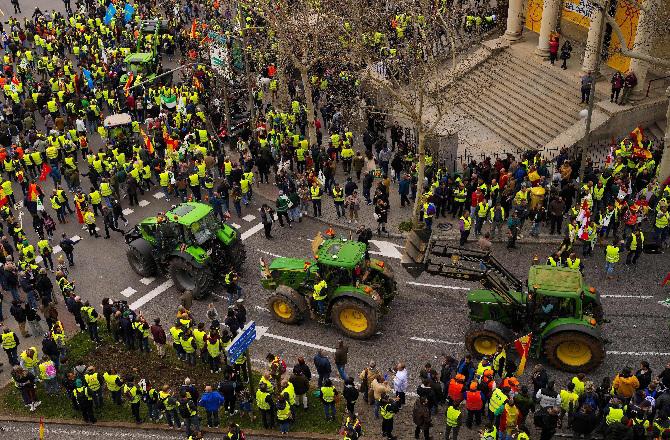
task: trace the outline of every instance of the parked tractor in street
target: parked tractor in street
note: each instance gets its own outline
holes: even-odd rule
[[[241,272],[246,257],[246,253],[237,230],[217,219],[214,215],[211,206],[203,203],[189,202],[180,204],[164,214],[144,219],[124,236],[128,245],[127,256],[131,268],[141,276],[153,276],[159,273],[168,273],[179,290],[191,290],[195,299],[201,299],[207,296],[215,286],[217,280],[222,280],[225,274],[232,270]]]
[[[465,347],[475,356],[493,355],[498,345],[508,345],[521,336],[532,333],[532,343],[530,354],[536,357],[545,357],[551,365],[560,370],[571,372],[588,372],[598,367],[605,358],[604,340],[601,334],[601,325],[604,321],[602,307],[594,288],[586,284],[579,270],[545,265],[534,265],[529,268],[527,286],[502,266],[490,253],[469,249],[453,247],[445,240],[431,238],[425,246],[424,252],[420,254],[410,248],[403,260],[403,264],[414,276],[424,271],[435,276],[470,281],[479,281],[485,289],[474,289],[468,292],[467,299],[471,324],[465,335]]]
[[[268,301],[269,310],[275,320],[289,324],[298,324],[310,316],[322,322],[330,322],[342,333],[355,339],[367,339],[376,334],[380,317],[385,314],[397,291],[393,272],[385,261],[367,258],[367,244],[342,238],[324,239],[319,233],[312,243],[312,250],[314,259],[276,258],[268,264],[261,258],[261,285],[271,292]],[[326,281],[325,295],[326,311],[325,315],[318,314],[314,306],[312,295],[315,285],[320,280]]]

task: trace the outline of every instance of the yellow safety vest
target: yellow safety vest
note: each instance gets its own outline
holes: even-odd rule
[[[84,220],[87,225],[91,225],[95,223],[95,217],[93,213],[89,211],[84,214]]]
[[[611,246],[613,245],[608,245],[606,249],[606,261],[611,263],[615,263],[619,262],[619,247]]]
[[[630,250],[634,251],[637,250],[637,238],[636,234],[632,234],[631,238],[630,249]],[[640,238],[641,246],[645,245],[644,244],[644,235],[641,231],[640,234]]]
[[[315,301],[319,301],[324,300],[327,296],[328,295],[323,295],[320,293],[324,290],[323,289],[327,287],[327,284],[325,280],[321,280],[320,282],[314,285],[313,298]]]
[[[89,195],[91,202],[93,205],[97,205],[101,204],[102,198],[100,192],[96,190],[96,191],[91,192]]]
[[[321,198],[321,188],[318,186],[312,186],[311,188],[310,186],[310,191],[312,200],[320,200]]]
[[[321,387],[321,393],[322,397],[325,402],[330,403],[334,401],[335,397],[335,388],[331,386],[332,387]]]
[[[101,194],[103,197],[107,197],[111,196],[113,192],[111,186],[108,182],[102,182],[100,185],[100,190]]]
[[[489,410],[493,413],[497,415],[497,410],[503,406],[508,399],[508,398],[505,394],[500,388],[496,388],[493,392],[490,399],[489,404]]]
[[[460,416],[461,412],[461,411],[457,409],[452,406],[449,406],[446,412],[446,420],[447,426],[451,427],[455,427],[459,426],[458,424],[458,420]]]
[[[98,378],[98,375],[94,373],[95,374],[85,374],[85,380],[89,387],[92,391],[98,391],[101,387],[101,385]]]
[[[463,221],[464,230],[466,231],[470,231],[472,223],[472,221],[470,217],[465,218],[467,217],[462,216],[461,218],[460,216],[460,220]]]
[[[609,425],[616,422],[620,422],[624,415],[624,413],[623,409],[610,407],[608,413],[606,417],[606,424]]]
[[[269,404],[267,403],[266,399],[269,394],[269,393],[264,392],[259,389],[256,393],[256,404],[260,410],[269,410],[270,408]]]
[[[17,346],[15,337],[14,332],[2,333],[2,348],[5,350],[9,350],[16,347]]]

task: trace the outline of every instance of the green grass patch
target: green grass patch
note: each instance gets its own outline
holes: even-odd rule
[[[133,374],[137,380],[144,378],[158,390],[163,384],[168,384],[173,391],[178,390],[184,378],[190,377],[202,394],[205,385],[215,386],[223,377],[219,374],[212,374],[207,366],[202,365],[198,358],[198,365],[192,367],[177,359],[170,347],[166,349],[167,357],[159,358],[153,350],[150,354],[142,353],[137,350],[129,351],[120,344],[116,344],[102,324],[100,333],[103,343],[98,348],[89,340],[87,333],[77,333],[68,340],[68,361],[61,371],[70,371],[77,364],[94,365],[101,374],[111,368],[115,368],[122,377],[128,374]],[[43,402],[32,414],[24,405],[19,391],[11,383],[0,389],[0,413],[7,415],[44,417],[46,419],[81,419],[80,414],[74,410],[70,401],[63,388],[58,396],[46,395],[43,384],[38,384],[37,389],[38,398]],[[291,427],[291,431],[297,431],[335,434],[341,425],[344,408],[343,398],[337,405],[336,422],[325,421],[322,400],[312,395],[313,388],[308,395],[308,409],[295,408],[296,419]],[[94,410],[98,421],[133,421],[129,403],[118,406],[112,402],[109,393],[105,391],[103,408]],[[221,427],[230,422],[234,422],[247,429],[263,429],[259,413],[254,406],[255,421],[251,422],[248,417],[241,419],[240,414],[228,418],[221,410]],[[256,388],[262,372],[253,371],[252,379]],[[147,406],[141,403],[141,415],[143,419],[148,419]],[[201,425],[206,426],[205,410],[200,407]],[[165,423],[163,418],[158,424]]]

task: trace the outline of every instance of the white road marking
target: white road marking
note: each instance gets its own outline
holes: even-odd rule
[[[80,236],[76,235],[69,238],[71,239],[71,240],[76,243],[77,242],[81,240],[82,238]]]
[[[120,294],[126,297],[130,297],[131,296],[138,291],[135,289],[131,287],[127,287],[127,288],[120,292]]]
[[[398,247],[404,247],[387,241],[375,240],[369,240],[369,242],[377,247],[380,251],[371,251],[368,253],[376,255],[381,255],[388,258],[398,259],[402,259],[402,253],[398,249]]]
[[[140,200],[138,204],[140,207],[144,207],[150,204],[150,202],[146,200]]]
[[[165,197],[165,193],[162,192],[158,192],[153,195],[153,197],[157,199],[161,199]]]
[[[434,339],[428,338],[415,337],[411,337],[408,339],[421,342],[436,343],[444,344],[449,345],[464,345],[464,343],[462,342],[457,342],[441,340]]]
[[[436,284],[418,283],[418,282],[407,281],[406,284],[415,286],[430,287],[447,289],[458,290],[471,290],[470,288],[464,287],[453,286]]]
[[[639,352],[617,351],[606,351],[607,356],[608,355],[619,355],[642,356],[670,356],[670,352],[651,352],[647,351]]]
[[[53,247],[53,252],[54,254],[59,253],[63,250],[62,249],[59,245],[57,245]]]
[[[278,258],[283,258],[283,256],[281,255],[276,254],[256,248],[257,251],[267,255],[272,256]]]
[[[240,229],[241,227],[242,226],[236,223],[231,223],[231,226],[236,229]]]
[[[257,310],[269,313],[271,311],[268,308],[256,305],[257,306],[254,306],[256,310]]]
[[[313,348],[320,350],[329,352],[334,353],[335,349],[295,339],[273,334],[267,332],[268,327],[260,326],[256,326],[256,339],[260,339],[261,337],[265,337],[308,347]]]
[[[42,256],[38,256],[35,258],[35,262],[37,263],[41,263],[43,260]]]
[[[139,280],[142,284],[147,285],[151,284],[154,280],[155,282],[155,277],[146,277]]]
[[[649,299],[654,297],[651,295],[626,295],[608,294],[604,294],[599,296],[602,298],[630,298],[645,299]]]
[[[248,222],[251,222],[255,220],[257,218],[254,215],[250,214],[247,215],[242,218],[242,219]]]
[[[241,240],[245,240],[259,231],[264,227],[262,223],[258,223],[258,224],[249,229],[241,234]]]
[[[124,216],[127,216],[135,212],[134,211],[134,210],[130,208],[125,208],[122,212]]]
[[[134,310],[138,309],[173,286],[174,282],[170,279],[161,284],[143,296],[138,299],[130,305],[130,309]]]

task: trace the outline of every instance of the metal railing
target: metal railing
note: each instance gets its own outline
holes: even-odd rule
[[[666,80],[670,78],[670,75],[667,75],[662,77],[653,79],[648,81],[648,86],[647,88],[645,97],[648,97],[650,92],[651,87],[653,82]]]

